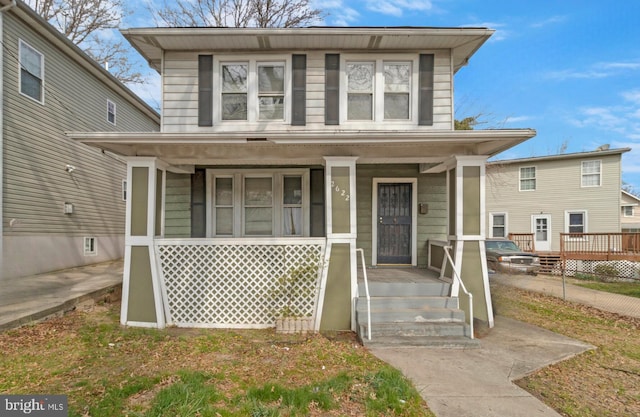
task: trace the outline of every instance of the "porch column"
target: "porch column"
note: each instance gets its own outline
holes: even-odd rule
[[[494,320],[489,287],[485,248],[485,170],[486,156],[455,156],[455,162],[447,172],[447,177],[449,196],[449,240],[452,244],[455,265],[467,290],[473,295],[473,316],[475,320],[491,328],[494,324]],[[460,288],[455,279],[452,288],[452,296],[460,296],[460,307],[468,314],[468,298]]]
[[[165,165],[155,158],[130,158],[127,163],[127,187],[125,249],[121,321],[122,325],[165,328],[165,320],[161,292],[161,286],[154,248],[154,236],[163,236],[163,201],[165,177]]]
[[[342,330],[355,330],[353,299],[357,291],[356,244],[357,229],[356,222],[356,157],[325,157],[326,228],[327,232],[327,254],[328,270],[326,282],[321,290],[321,298],[319,304],[319,309],[321,316],[319,331]]]

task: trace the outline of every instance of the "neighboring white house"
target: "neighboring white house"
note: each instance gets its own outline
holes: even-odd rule
[[[640,233],[640,198],[624,190],[621,190],[621,232]]]
[[[536,252],[555,252],[560,250],[560,233],[615,233],[621,231],[621,184],[621,157],[629,148],[612,149],[604,148],[596,151],[497,161],[487,164],[486,224],[489,237],[505,237],[510,233],[518,234],[533,233]]]
[[[355,298],[357,294],[357,248],[363,248],[368,266],[426,267],[431,241],[452,243],[454,260],[468,289],[473,293],[474,317],[492,326],[493,318],[485,259],[485,161],[490,157],[536,135],[532,129],[454,131],[454,76],[495,31],[485,28],[291,28],[287,29],[193,28],[156,28],[123,30],[123,34],[162,76],[162,125],[160,133],[73,133],[73,139],[127,157],[128,167],[127,234],[122,319],[123,324],[162,327],[167,323],[185,326],[238,327],[272,327],[274,313],[265,300],[280,277],[316,266],[322,271],[316,283],[295,293],[298,299],[318,296],[303,307],[316,317],[316,330],[355,330]],[[458,297],[459,284],[452,285],[452,296]]]
[[[64,132],[79,130],[94,131],[158,131],[159,115],[151,108],[21,1],[0,0],[0,31],[3,48],[0,64],[0,96],[2,100],[0,115],[0,243],[0,272],[3,285],[8,285],[8,279],[120,258],[124,252],[126,162],[112,152],[98,150],[73,141]]]

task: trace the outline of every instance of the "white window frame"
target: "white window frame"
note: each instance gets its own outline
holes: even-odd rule
[[[634,215],[634,206],[628,205],[627,206],[623,206],[623,213],[624,217],[633,217]],[[629,212],[627,211],[628,209],[629,211]]]
[[[340,124],[346,124],[354,128],[371,126],[371,124],[377,124],[405,126],[416,126],[418,119],[418,104],[419,96],[418,92],[419,82],[419,54],[385,54],[381,55],[359,54],[340,54]],[[373,120],[348,120],[347,115],[348,98],[346,69],[348,63],[374,63],[373,114]],[[409,119],[384,119],[384,96],[385,92],[384,63],[392,64],[407,63],[411,65],[409,108]]]
[[[97,256],[98,251],[97,248],[97,239],[94,237],[84,237],[83,240],[83,246],[84,256]]]
[[[116,103],[108,99],[107,100],[107,122],[115,126],[116,126],[117,120],[117,110]],[[110,120],[110,115],[113,114],[113,120],[114,121]],[[111,111],[111,107],[113,107],[113,111]]]
[[[506,238],[508,235],[508,213],[504,212],[491,212],[493,213],[489,213],[489,237],[493,238],[496,237],[502,237]],[[494,226],[494,217],[497,216],[503,216],[504,220],[504,226],[503,224],[504,232],[504,236],[494,236],[493,230]]]
[[[602,183],[602,160],[588,160],[586,161],[581,161],[581,187],[586,188],[601,187]],[[585,173],[585,163],[593,163],[598,162],[598,173]],[[598,183],[595,185],[585,185],[585,178],[589,178],[598,175]]]
[[[565,210],[565,233],[588,233],[588,215],[587,210],[582,209],[580,210]],[[583,217],[583,232],[570,232],[570,214],[581,214]]]
[[[292,110],[291,108],[292,98],[292,69],[291,56],[283,55],[220,55],[214,55],[213,64],[213,86],[214,108],[214,117],[217,123],[228,124],[269,124],[274,123],[285,124],[290,123]],[[238,64],[247,65],[247,120],[222,120],[222,108],[220,104],[222,101],[222,65]],[[258,65],[277,65],[284,64],[284,118],[271,120],[267,119],[259,119],[259,96],[257,74]]]
[[[45,105],[45,59],[44,54],[39,51],[35,48],[26,42],[19,38],[18,65],[18,87],[20,94],[40,104]],[[23,48],[28,48],[40,56],[40,75],[32,74],[35,76],[37,76],[40,81],[40,93],[41,101],[27,94],[22,91],[22,52]]]
[[[524,166],[519,168],[519,191],[523,192],[527,192],[536,191],[537,187],[537,167],[535,166]],[[524,189],[522,188],[522,184],[523,180],[533,180],[534,184],[534,185],[533,189]],[[523,169],[528,169],[533,167],[534,171],[534,176],[525,178],[522,177],[522,173]]]
[[[207,210],[207,237],[217,238],[266,237],[289,238],[310,236],[310,169],[292,169],[249,169],[241,171],[224,169],[208,169],[206,180],[207,194],[206,198]],[[244,202],[245,178],[261,178],[267,177],[272,178],[273,189],[272,212],[272,235],[245,235]],[[285,176],[302,176],[302,221],[303,229],[301,235],[285,235],[281,216],[285,207],[292,207],[283,203],[284,189],[284,180]],[[231,235],[216,235],[216,221],[214,213],[215,178],[233,178],[233,226]]]

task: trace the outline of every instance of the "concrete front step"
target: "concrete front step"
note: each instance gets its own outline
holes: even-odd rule
[[[458,298],[435,296],[425,296],[403,297],[383,297],[377,296],[370,298],[371,310],[375,309],[414,308],[418,309],[429,308],[459,308]],[[366,297],[362,296],[357,299],[357,309],[367,309],[367,302]]]
[[[396,323],[400,322],[407,323],[442,322],[463,322],[465,319],[465,314],[462,310],[447,308],[428,308],[407,308],[385,309],[371,309],[371,320],[374,322],[392,322]],[[362,307],[359,302],[356,311],[356,320],[360,323],[368,319],[366,304]]]
[[[442,282],[416,283],[398,283],[376,282],[371,282],[368,284],[370,297],[375,297],[379,296],[386,297],[401,297],[424,296],[448,296],[450,292],[450,284]],[[360,296],[366,296],[364,283],[359,283],[358,287]]]
[[[478,340],[465,337],[463,337],[419,336],[383,336],[379,337],[373,337],[371,341],[363,337],[362,342],[365,347],[413,347],[415,346],[431,348],[478,348],[480,344]]]
[[[460,322],[372,322],[372,338],[385,337],[420,337],[424,336],[437,337],[470,337],[469,327],[466,323]],[[359,332],[362,338],[368,335],[368,326],[366,321],[359,323]]]

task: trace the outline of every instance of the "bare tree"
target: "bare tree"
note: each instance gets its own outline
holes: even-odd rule
[[[321,20],[325,14],[321,10],[312,8],[309,0],[178,0],[170,2],[165,0],[160,8],[156,10],[151,10],[156,19],[156,24],[160,26],[181,27],[199,27],[203,26],[218,27],[258,27],[262,28],[279,27],[301,27],[310,25]]]
[[[127,57],[129,51],[122,41],[111,40],[103,35],[103,31],[117,28],[127,13],[125,0],[26,0],[27,4],[74,43],[100,64],[107,65],[114,76],[124,83],[137,84],[145,82],[141,73],[134,70]]]

